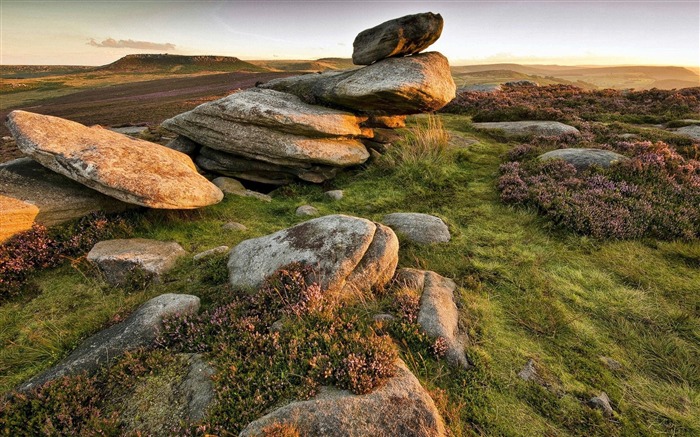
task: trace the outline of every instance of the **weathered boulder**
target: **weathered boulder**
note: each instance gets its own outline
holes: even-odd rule
[[[448,227],[440,218],[431,215],[419,213],[394,213],[383,216],[382,222],[397,232],[405,236],[410,241],[421,244],[428,244],[444,242],[450,242],[451,236]]]
[[[368,65],[372,63],[389,57],[410,55],[421,52],[440,38],[444,23],[440,14],[434,14],[429,12],[405,16],[390,20],[369,29],[365,30],[358,34],[353,43],[353,49],[352,60],[355,65]]]
[[[38,210],[29,226],[34,222],[46,226],[51,226],[99,211],[104,211],[109,213],[121,211],[134,206],[118,201],[50,170],[29,158],[20,158],[15,160],[0,164],[0,195],[30,204]],[[12,211],[20,211],[6,203],[0,210],[0,221]],[[9,224],[0,228],[3,234],[10,229]],[[29,217],[23,213],[21,217]]]
[[[584,170],[594,165],[605,168],[609,168],[612,164],[630,159],[625,156],[615,152],[607,150],[587,148],[570,148],[568,149],[559,149],[547,152],[539,156],[539,160],[561,159],[572,165],[579,171]]]
[[[87,260],[96,265],[104,275],[107,282],[113,285],[125,284],[134,279],[143,279],[159,281],[161,276],[174,267],[178,258],[185,255],[184,249],[177,242],[165,242],[136,238],[134,239],[117,239],[98,242],[90,251],[87,256]]]
[[[193,261],[197,262],[212,256],[217,255],[224,254],[229,251],[229,246],[222,245],[196,254],[193,257]]]
[[[338,296],[343,288],[383,287],[393,274],[392,264],[398,256],[398,246],[391,243],[391,230],[387,230],[382,227],[378,234],[378,225],[365,219],[341,215],[330,215],[308,221],[270,235],[244,241],[232,249],[228,264],[231,284],[235,287],[258,287],[279,268],[294,262],[301,262],[314,267],[315,279],[330,297]],[[375,238],[380,238],[375,244]]]
[[[125,135],[134,136],[138,136],[149,129],[148,126],[124,126],[120,127],[109,127],[108,129],[114,132],[119,133]]]
[[[344,194],[343,190],[329,190],[331,191],[326,191],[324,194],[329,198],[336,201],[342,200],[344,196]]]
[[[601,392],[600,395],[590,398],[588,402],[589,406],[596,409],[600,410],[604,416],[609,417],[613,417],[615,413],[610,403],[610,400],[608,396],[605,392]]]
[[[361,125],[371,128],[383,128],[392,129],[401,128],[405,127],[406,123],[406,115],[396,115],[394,116],[371,116]]]
[[[486,130],[494,130],[503,132],[507,136],[515,137],[528,136],[558,136],[566,134],[577,135],[581,133],[575,127],[567,125],[563,123],[554,121],[512,121],[508,122],[491,122],[473,123],[474,128]]]
[[[194,165],[189,157],[173,150],[153,143],[128,137],[99,127],[89,127],[64,119],[21,111],[13,111],[8,116],[7,126],[14,136],[20,150],[48,168],[96,190],[125,202],[154,208],[177,209],[199,208],[219,202],[224,197],[221,191],[196,172]]]
[[[300,435],[312,437],[317,436],[350,437],[373,436],[397,436],[440,437],[448,435],[444,422],[433,401],[417,379],[401,360],[397,360],[397,374],[388,380],[386,384],[365,395],[354,395],[347,391],[330,388],[324,388],[314,399],[293,402],[275,410],[250,424],[240,433],[240,437],[266,436],[266,428],[276,425],[287,425],[296,429]]]
[[[691,139],[700,141],[700,124],[695,124],[686,126],[676,129],[675,133],[691,138]]]
[[[11,197],[7,197],[0,194],[0,243],[12,236],[18,233],[31,229],[39,210],[35,205]]]
[[[209,171],[246,180],[273,185],[282,185],[292,183],[296,178],[310,182],[319,183],[334,178],[338,171],[338,167],[300,163],[293,165],[279,165],[261,161],[249,159],[205,147],[203,147],[196,159],[196,163],[202,168]]]
[[[197,140],[190,135],[192,124],[207,129],[220,129],[218,125],[232,122],[236,126],[243,124],[251,124],[269,128],[276,131],[307,137],[359,137],[363,135],[359,124],[367,119],[350,113],[320,106],[310,105],[300,100],[297,96],[269,89],[252,88],[229,95],[221,99],[205,103],[190,111],[178,115],[163,122],[165,128]],[[205,145],[214,147],[201,141]]]
[[[360,69],[342,72],[329,72],[278,79],[265,83],[262,87],[295,94],[308,103],[343,107],[350,110],[372,115],[403,115],[434,111],[441,108],[454,98],[456,89],[447,59],[438,52],[429,52],[402,58],[389,58]]]
[[[84,371],[92,373],[111,360],[124,354],[124,352],[148,345],[162,332],[162,320],[166,317],[178,314],[196,314],[199,309],[200,301],[198,297],[190,295],[172,294],[164,294],[150,300],[137,309],[132,315],[122,322],[99,332],[86,340],[69,355],[53,367],[27,381],[18,388],[19,391],[26,391],[39,386],[49,381],[63,376],[76,374]]]
[[[491,93],[502,90],[501,84],[472,84],[474,85],[469,85],[458,88],[457,94],[464,92],[476,92]]]
[[[202,146],[188,138],[181,135],[178,135],[176,138],[168,142],[165,146],[169,148],[185,154],[193,158],[195,157]]]
[[[267,202],[271,202],[272,198],[268,195],[250,190],[245,188],[242,183],[235,179],[226,177],[219,177],[212,180],[212,183],[218,187],[223,192],[226,194],[231,194],[243,197],[253,197]]]
[[[118,412],[122,427],[121,432],[125,435],[146,435],[156,437],[172,436],[175,430],[180,428],[183,424],[196,423],[204,419],[209,409],[215,401],[215,392],[212,379],[215,371],[199,354],[177,354],[172,362],[155,374],[148,374],[138,379],[135,386],[127,393],[115,399],[108,399],[107,402]]]
[[[297,208],[295,212],[296,216],[317,216],[319,215],[319,211],[314,206],[310,205],[306,204],[308,205],[302,205]]]

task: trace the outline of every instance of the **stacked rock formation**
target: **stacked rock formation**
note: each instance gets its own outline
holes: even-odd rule
[[[278,185],[285,184],[297,179],[319,183],[334,177],[339,169],[364,163],[369,156],[366,146],[377,148],[389,141],[386,133],[378,132],[375,138],[375,129],[403,127],[405,115],[437,110],[454,98],[456,90],[446,57],[436,52],[419,53],[439,38],[444,23],[439,14],[423,13],[391,20],[359,33],[354,42],[353,63],[364,66],[358,69],[305,75],[273,80],[255,89],[245,90],[203,105],[165,121],[162,126],[182,136],[173,142],[171,147],[192,152],[196,163],[205,170],[237,178]]]

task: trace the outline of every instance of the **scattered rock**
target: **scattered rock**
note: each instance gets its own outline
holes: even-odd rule
[[[607,168],[615,163],[629,160],[625,156],[615,152],[607,150],[586,148],[571,148],[567,149],[559,149],[547,152],[539,156],[540,160],[557,159],[562,159],[575,167],[579,172],[595,165],[600,167]]]
[[[389,58],[360,69],[343,72],[330,72],[276,79],[261,86],[294,94],[308,103],[338,106],[370,115],[401,115],[435,111],[450,102],[455,96],[455,85],[451,75],[447,59],[438,52],[430,52],[402,58]]]
[[[55,366],[27,381],[18,388],[19,391],[26,391],[59,377],[76,374],[84,371],[90,373],[94,372],[111,360],[122,355],[126,351],[149,345],[162,331],[162,320],[166,317],[176,314],[196,314],[199,309],[200,301],[198,297],[190,295],[174,294],[164,294],[150,300],[137,309],[132,315],[122,322],[99,332],[86,340],[69,355]]]
[[[444,24],[441,15],[430,13],[421,13],[390,20],[369,29],[365,30],[358,34],[353,43],[352,62],[357,65],[368,65],[380,60],[391,57],[411,55],[422,51],[434,43],[440,37]]]
[[[502,131],[505,135],[510,137],[533,136],[558,136],[566,134],[577,135],[581,133],[575,127],[554,121],[513,121],[511,122],[495,122],[473,123],[473,127],[478,129]]]
[[[0,164],[0,195],[12,199],[33,205],[32,210],[37,207],[38,211],[34,216],[34,222],[46,226],[51,226],[84,216],[97,211],[104,211],[108,213],[119,212],[134,206],[118,201],[50,170],[29,158],[20,158],[15,160]],[[7,220],[2,217],[7,215],[12,211],[20,211],[6,204],[0,210],[0,220]],[[12,235],[11,228],[8,222],[7,226],[0,227],[0,234]],[[28,219],[28,215],[21,213],[22,220]]]
[[[157,375],[149,375],[139,378],[134,388],[124,396],[117,399],[108,400],[109,404],[115,406],[121,420],[123,435],[171,436],[174,429],[178,429],[182,424],[196,423],[204,419],[209,408],[213,405],[216,395],[211,377],[215,374],[213,368],[207,364],[199,354],[177,354],[175,360],[164,369],[160,369]]]
[[[301,262],[313,267],[317,282],[331,296],[337,295],[345,288],[353,285],[347,278],[358,268],[365,273],[371,270],[381,273],[379,277],[372,281],[366,274],[358,275],[357,280],[362,280],[365,285],[370,281],[372,287],[382,287],[386,272],[391,269],[391,265],[371,267],[362,260],[369,251],[371,258],[380,262],[391,262],[398,254],[398,247],[383,243],[374,245],[370,251],[378,226],[369,220],[342,215],[329,215],[302,223],[287,229],[265,236],[244,241],[232,249],[228,264],[231,284],[237,288],[257,288],[278,269],[293,262]],[[385,256],[374,251],[382,247],[397,252]],[[382,231],[382,238],[386,237]]]
[[[405,127],[406,123],[406,115],[396,115],[394,116],[371,116],[361,125],[371,128],[383,128],[392,129],[401,128]]]
[[[318,216],[319,212],[316,208],[311,205],[302,205],[297,208],[295,214],[298,216]]]
[[[240,223],[234,222],[230,222],[222,225],[222,229],[232,231],[246,231],[248,228],[244,225]]]
[[[344,195],[343,190],[332,190],[325,192],[326,196],[333,200],[338,201],[342,199]]]
[[[640,138],[637,134],[629,133],[626,133],[618,135],[618,138],[625,140],[639,140]]]
[[[448,435],[444,423],[433,401],[419,382],[402,361],[397,360],[397,374],[372,393],[361,395],[354,395],[347,391],[324,387],[315,398],[304,401],[296,401],[275,410],[250,424],[241,432],[240,437],[265,436],[265,428],[277,424],[294,426],[302,436],[401,436],[440,437]]]
[[[588,402],[591,407],[601,410],[605,416],[610,417],[614,416],[614,410],[610,404],[610,400],[608,396],[605,392],[601,392],[601,394],[597,396],[591,398]]]
[[[195,157],[202,146],[186,137],[179,134],[176,138],[168,142],[165,147],[172,149],[185,154],[193,158]]]
[[[535,382],[541,385],[544,385],[544,381],[542,379],[538,374],[535,366],[535,362],[533,359],[529,359],[525,366],[523,368],[518,374],[518,377],[526,381],[530,381]]]
[[[448,227],[440,218],[431,215],[418,213],[394,213],[383,216],[382,222],[397,232],[404,235],[410,241],[421,244],[428,244],[444,242],[450,242],[451,236]]]
[[[691,125],[682,127],[675,130],[675,133],[688,137],[694,140],[700,140],[700,125],[694,124],[696,125]]]
[[[148,130],[148,126],[126,126],[122,127],[111,127],[107,129],[117,133],[125,135],[134,136],[138,136],[142,133]]]
[[[224,254],[229,251],[229,247],[224,245],[223,246],[219,246],[199,253],[193,256],[193,260],[196,262],[214,255]]]
[[[125,202],[154,208],[181,209],[197,208],[217,203],[224,197],[221,191],[197,173],[191,159],[183,154],[157,144],[132,138],[97,127],[89,128],[77,123],[55,117],[14,110],[8,116],[7,126],[15,137],[20,150],[48,168],[96,190]]]
[[[219,177],[212,180],[212,183],[218,187],[226,194],[231,194],[244,197],[253,197],[267,202],[271,202],[272,198],[268,195],[250,190],[246,189],[238,180],[226,177]]]
[[[610,370],[617,371],[621,370],[623,367],[621,363],[614,359],[606,356],[601,356],[600,359],[606,367],[608,367]]]
[[[4,196],[0,194],[0,243],[18,233],[31,229],[39,210],[35,205],[13,198]]]
[[[514,87],[539,87],[539,83],[529,80],[520,80],[516,81],[511,81],[504,83],[505,86]]]
[[[87,260],[95,264],[105,276],[106,281],[112,285],[118,285],[127,283],[136,278],[159,281],[161,276],[175,266],[177,259],[185,254],[184,250],[177,242],[164,242],[137,238],[135,239],[118,239],[99,242],[91,249],[87,256]]]
[[[373,321],[376,323],[381,324],[393,322],[396,318],[396,317],[390,314],[386,314],[384,313],[382,314],[377,314],[373,316]]]
[[[474,84],[469,86],[460,87],[457,91],[458,94],[462,92],[479,92],[490,93],[502,90],[501,84]]]

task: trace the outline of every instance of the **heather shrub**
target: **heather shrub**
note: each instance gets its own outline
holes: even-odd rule
[[[514,160],[501,165],[498,186],[502,200],[507,203],[534,207],[557,224],[580,233],[600,238],[627,239],[645,237],[692,240],[700,237],[700,161],[685,158],[664,142],[619,142],[608,147],[631,158],[608,169],[593,168],[579,173],[572,165],[560,160],[540,161],[534,158],[544,150],[534,145],[521,145],[510,151],[508,158]]]

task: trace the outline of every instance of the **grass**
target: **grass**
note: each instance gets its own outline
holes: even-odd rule
[[[413,120],[429,132],[440,120],[451,135],[478,139],[477,143],[458,148],[443,144],[442,153],[425,155],[412,139],[365,168],[345,173],[325,186],[294,185],[276,190],[272,204],[247,198],[227,197],[220,205],[194,212],[147,211],[138,217],[133,236],[178,241],[191,254],[223,244],[232,246],[247,238],[263,235],[305,220],[294,215],[296,207],[309,202],[325,214],[342,213],[380,220],[384,214],[401,211],[432,213],[446,220],[453,237],[451,243],[421,247],[401,240],[400,267],[428,268],[457,281],[462,313],[471,340],[467,352],[474,365],[470,370],[456,370],[409,341],[398,341],[401,356],[434,397],[455,436],[476,435],[698,435],[700,425],[700,243],[647,240],[608,242],[572,234],[554,227],[534,212],[501,204],[496,187],[499,166],[511,146],[473,132],[466,117],[442,115],[438,118]],[[36,274],[32,279],[39,293],[4,303],[0,309],[0,363],[2,392],[56,361],[84,338],[154,295],[166,292],[189,293],[202,297],[204,309],[213,307],[227,277],[223,257],[199,266],[184,258],[163,283],[129,291],[108,287],[80,262]],[[611,419],[585,405],[587,400],[605,390],[616,413]],[[529,359],[533,359],[546,386],[521,380],[517,375]],[[220,226],[229,221],[242,222],[250,230],[243,232],[223,232]],[[341,201],[329,201],[322,192],[338,187],[346,193]],[[369,303],[357,312],[369,318],[382,303]],[[601,357],[610,357],[621,364],[620,369],[609,368]]]

